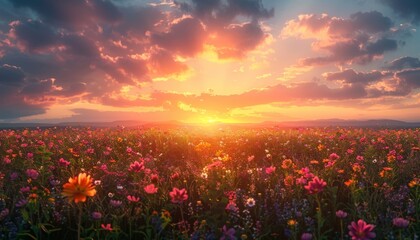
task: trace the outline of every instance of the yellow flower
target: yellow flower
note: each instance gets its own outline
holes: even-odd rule
[[[93,197],[96,193],[95,187],[93,184],[93,180],[90,175],[86,175],[86,173],[79,173],[79,175],[73,178],[69,178],[69,182],[64,184],[63,187],[62,195],[68,198],[69,202],[73,201],[76,203],[81,202],[85,202],[87,197],[88,196]]]

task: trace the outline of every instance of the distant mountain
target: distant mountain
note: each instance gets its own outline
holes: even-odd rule
[[[216,123],[209,125],[217,127],[248,128],[257,128],[278,127],[282,128],[299,127],[359,127],[382,128],[413,128],[420,127],[420,122],[408,122],[388,119],[366,120],[354,120],[332,119],[321,119],[319,120],[293,121],[286,121],[280,122],[270,121],[259,123]],[[131,127],[154,128],[167,129],[185,127],[201,127],[204,125],[198,124],[189,124],[176,121],[154,122],[132,121],[114,121],[112,122],[72,122],[50,123],[0,123],[0,129],[36,128],[37,127],[45,128],[50,127],[123,127]]]
[[[376,127],[397,128],[411,128],[420,127],[420,122],[408,122],[388,119],[366,120],[354,120],[332,119],[323,119],[321,120],[295,121],[278,122],[274,125],[281,127],[373,127],[378,128]],[[270,123],[271,126],[274,123]]]

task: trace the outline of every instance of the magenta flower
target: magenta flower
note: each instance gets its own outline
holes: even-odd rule
[[[187,191],[184,189],[179,189],[175,187],[174,187],[172,191],[169,194],[171,198],[171,202],[177,204],[177,203],[181,203],[187,200],[188,198]]]
[[[275,173],[276,167],[272,166],[269,167],[268,166],[265,170],[265,172],[269,175],[273,173],[274,171]]]
[[[144,168],[144,164],[145,163],[136,161],[132,163],[131,162],[129,169],[129,171],[138,172],[142,171],[143,169],[144,171],[145,166]]]
[[[309,181],[308,185],[304,186],[305,189],[308,190],[309,194],[315,194],[323,191],[324,188],[327,184],[324,180],[319,178],[316,176],[310,181]]]
[[[349,235],[350,235],[352,240],[365,240],[374,239],[376,236],[377,235],[373,232],[372,232],[375,227],[375,226],[371,224],[367,224],[364,220],[360,219],[357,222],[357,223],[353,221],[348,227],[349,231]]]
[[[409,224],[409,220],[407,220],[403,218],[394,218],[393,220],[393,224],[395,227],[402,228],[406,228]]]
[[[225,224],[222,229],[222,234],[223,232],[222,238],[221,236],[220,240],[231,240],[236,239],[235,234],[236,232],[234,228],[229,228],[228,230]]]

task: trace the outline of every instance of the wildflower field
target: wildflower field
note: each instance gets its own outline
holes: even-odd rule
[[[418,239],[420,235],[420,129],[413,129],[304,128],[300,129],[224,129],[182,128],[170,130],[123,128],[67,128],[0,130],[0,239],[233,239]]]

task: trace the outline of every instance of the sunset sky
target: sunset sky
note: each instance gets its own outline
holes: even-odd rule
[[[347,119],[391,119],[420,122],[420,29],[420,0],[163,0],[71,0],[0,0],[0,122],[47,122],[132,120],[145,121],[168,121],[173,120],[196,123],[286,121],[336,118]]]

